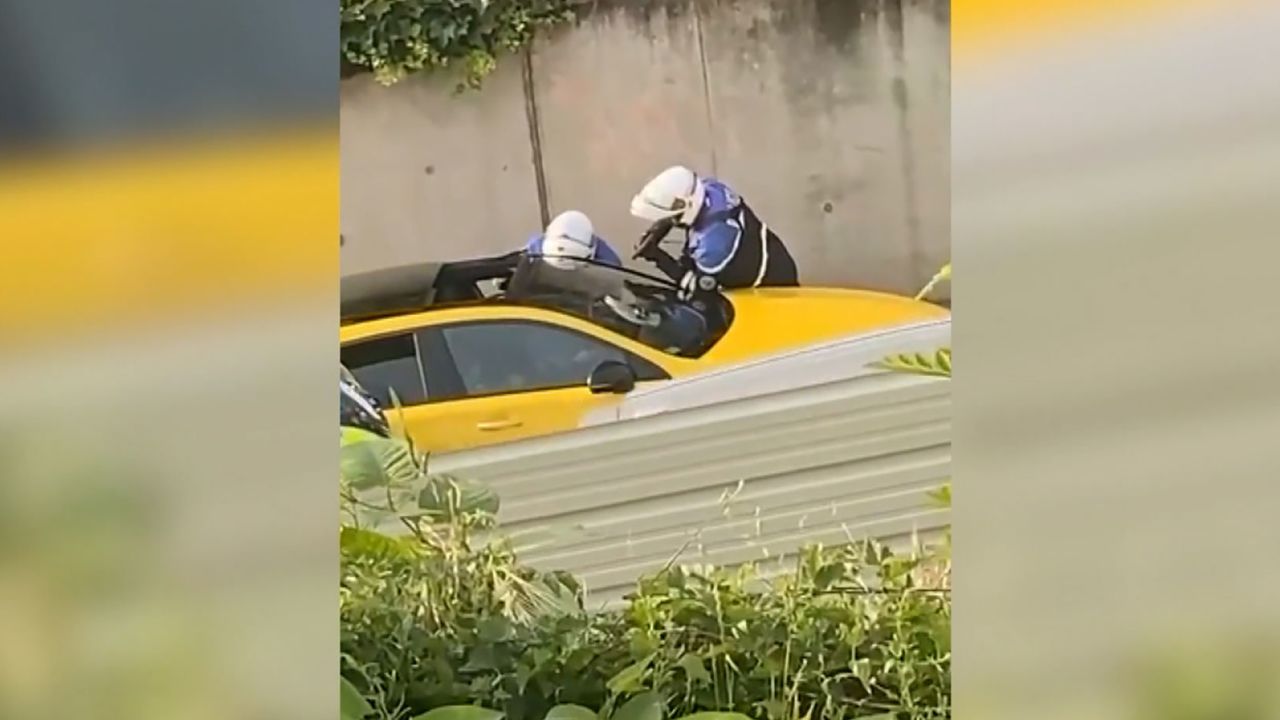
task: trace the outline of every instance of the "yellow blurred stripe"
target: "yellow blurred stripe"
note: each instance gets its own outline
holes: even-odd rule
[[[310,283],[335,281],[338,274],[338,135],[335,129],[280,137],[255,137],[238,141],[115,151],[90,157],[38,161],[30,159],[0,171],[0,230],[5,248],[0,269],[0,328],[6,345],[18,338],[180,312],[272,291],[289,292]]]
[[[1087,29],[1137,23],[1191,7],[1211,7],[1223,4],[1221,0],[952,0],[952,31],[953,53],[959,62],[985,58],[1013,46],[1033,45],[1038,42],[1067,37]]]

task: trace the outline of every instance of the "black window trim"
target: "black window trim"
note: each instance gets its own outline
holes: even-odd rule
[[[457,362],[444,337],[444,329],[463,326],[500,324],[513,325],[532,325],[562,331],[614,349],[625,358],[636,374],[637,382],[651,382],[671,379],[671,375],[662,367],[630,350],[596,336],[577,329],[534,318],[485,318],[435,324],[418,328],[414,333],[427,332],[433,334],[428,343],[434,346],[438,342],[438,349],[448,361],[450,378],[458,384],[450,389],[463,394],[455,395],[433,396],[432,385],[427,381],[426,404],[450,402],[565,389],[586,386],[584,381],[528,389],[506,390],[472,394],[465,388]],[[424,362],[420,354],[419,363]]]
[[[418,407],[431,402],[431,394],[430,387],[427,383],[423,359],[416,329],[400,329],[379,333],[350,340],[340,344],[340,357],[342,349],[351,346],[395,338],[402,335],[408,335],[412,339],[414,351],[414,359],[417,367],[421,393],[424,399],[420,402],[406,403],[400,398],[403,407]],[[384,412],[392,412],[396,409],[393,404],[383,408]],[[348,368],[354,376],[355,371]],[[376,392],[371,389],[367,392]]]

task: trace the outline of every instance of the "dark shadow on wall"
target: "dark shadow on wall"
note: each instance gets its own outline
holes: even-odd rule
[[[838,52],[847,52],[856,41],[857,34],[865,22],[874,22],[879,12],[880,0],[813,0],[815,16],[814,20],[816,36]]]
[[[666,20],[667,24],[681,24],[693,22],[694,2],[705,2],[705,0],[593,0],[581,3],[578,13],[579,23],[592,16],[609,15],[626,19],[642,32],[643,36],[654,39],[653,24],[655,15],[659,15]]]

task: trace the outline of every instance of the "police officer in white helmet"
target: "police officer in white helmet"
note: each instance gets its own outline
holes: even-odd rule
[[[653,222],[638,244],[635,257],[649,260],[680,285],[682,297],[688,298],[698,291],[711,291],[716,289],[798,285],[798,274],[794,260],[778,236],[762,222],[740,196],[725,184],[712,178],[703,178],[684,166],[673,166],[651,179],[631,201],[630,211],[633,216]],[[674,226],[686,231],[685,243],[679,259],[673,258],[658,246]]]
[[[558,215],[548,224],[544,232],[533,237],[526,243],[525,252],[529,258],[540,258],[548,264],[559,269],[573,269],[589,263],[620,267],[621,260],[617,253],[601,238],[595,234],[592,222],[584,213],[576,210],[569,210]]]

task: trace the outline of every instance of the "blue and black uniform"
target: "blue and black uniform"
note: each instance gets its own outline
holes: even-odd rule
[[[718,286],[726,288],[743,288],[769,286],[798,286],[798,272],[793,258],[777,235],[763,223],[742,198],[722,182],[708,178],[704,180],[705,191],[702,208],[692,223],[686,227],[686,239],[683,256],[678,262],[658,250],[652,258],[666,274],[683,285],[695,285],[701,290],[711,290]],[[665,233],[676,223],[663,220],[650,231]]]
[[[620,257],[604,239],[593,235],[591,242],[591,254],[588,259],[595,263],[607,265],[614,267],[621,267],[622,261]],[[530,238],[525,245],[525,254],[531,257],[537,257],[542,255],[542,245],[545,235],[540,233]]]

